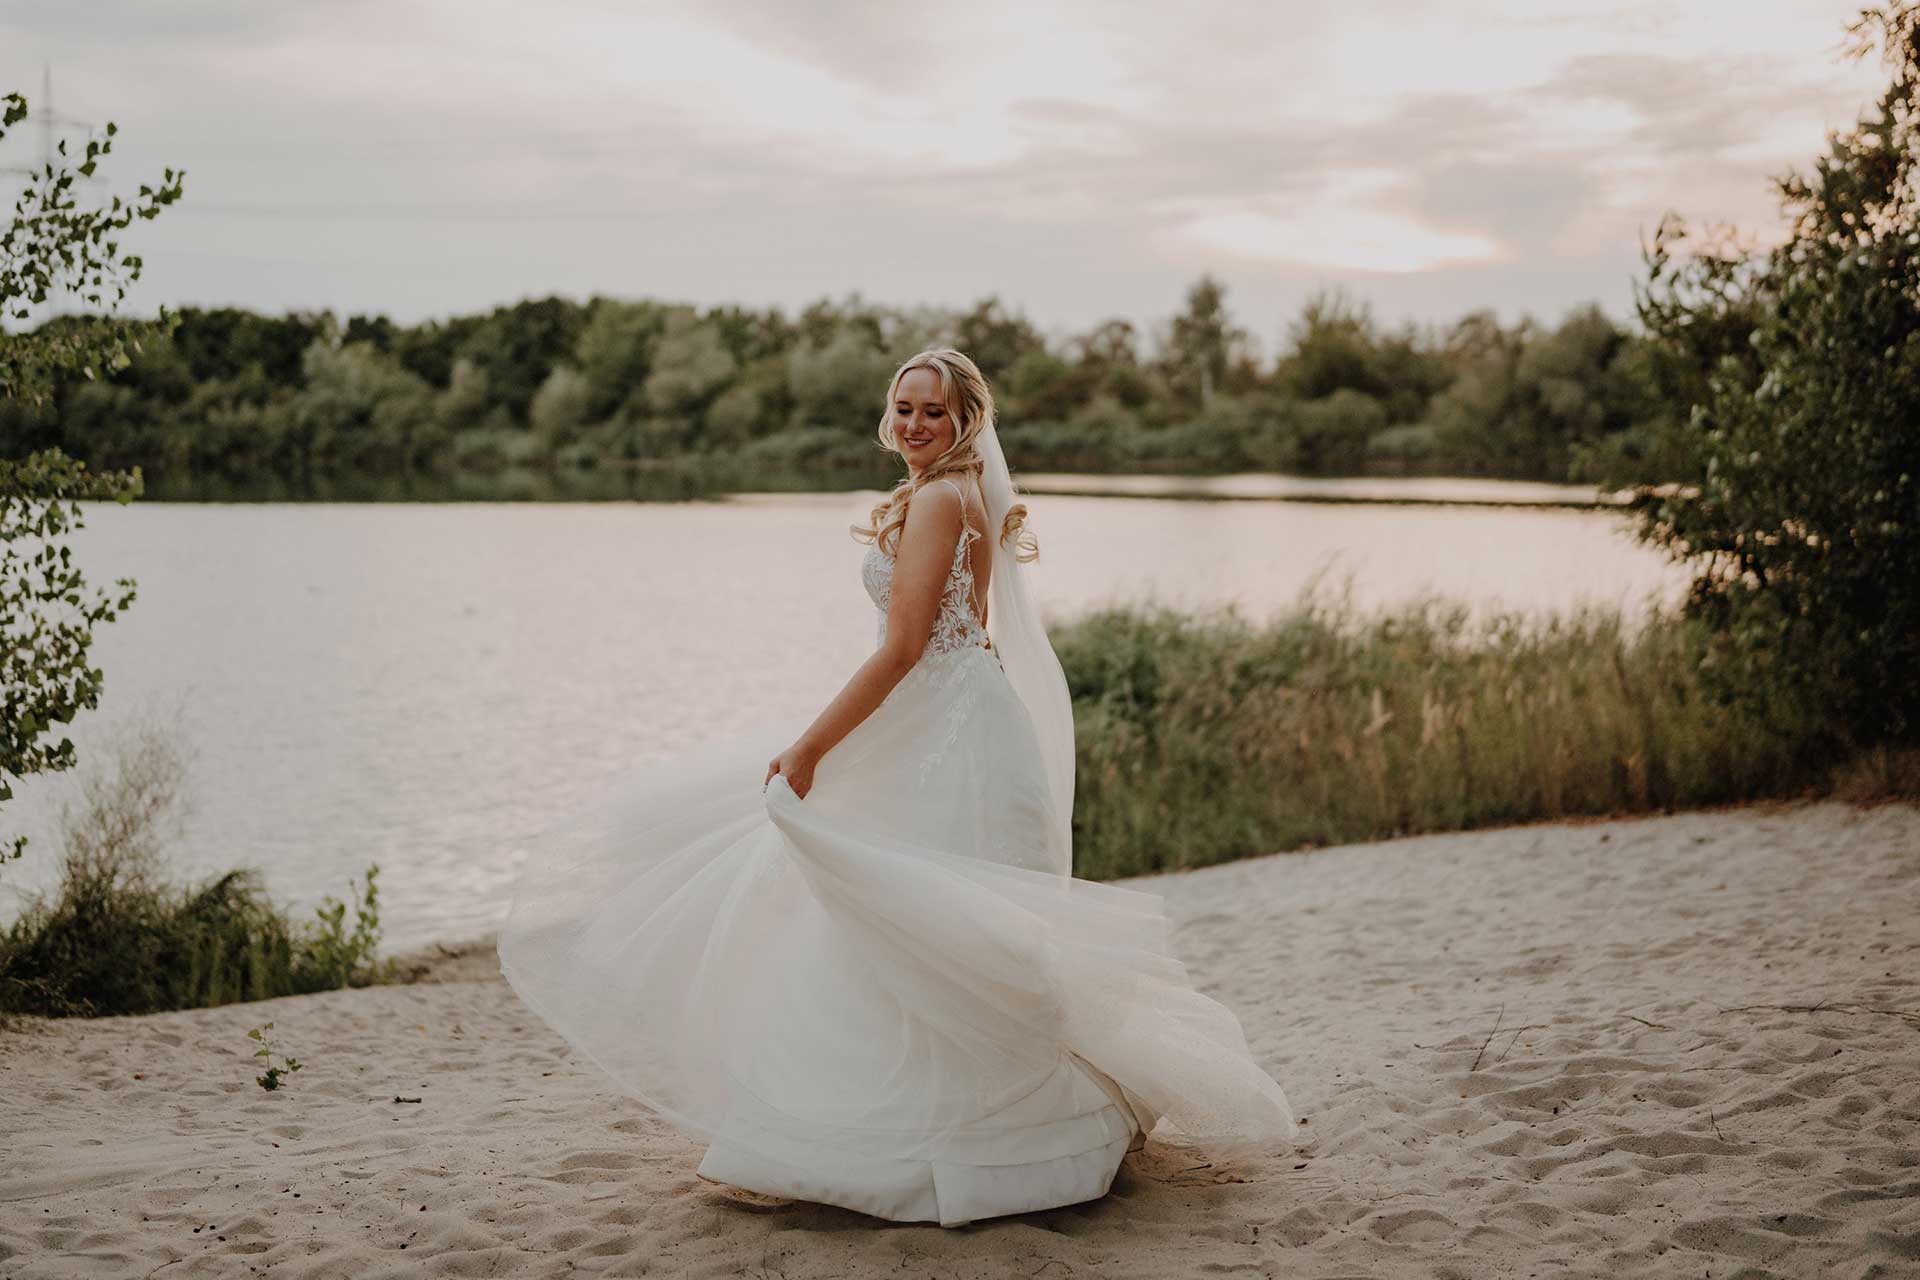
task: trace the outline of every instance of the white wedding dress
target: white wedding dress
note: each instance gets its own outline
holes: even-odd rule
[[[1253,1060],[1235,1015],[1191,988],[1158,896],[1062,874],[1062,832],[1029,716],[974,613],[969,528],[957,543],[936,625],[919,661],[876,710],[821,759],[804,800],[778,774],[762,789],[772,735],[710,749],[622,787],[607,804],[533,843],[499,945],[501,972],[535,1011],[624,1090],[706,1146],[700,1176],[757,1192],[839,1205],[886,1219],[950,1224],[1091,1200],[1107,1193],[1122,1157],[1152,1134],[1196,1143],[1212,1156],[1274,1150],[1296,1131],[1283,1091]],[[870,545],[861,572],[884,635],[893,559]]]

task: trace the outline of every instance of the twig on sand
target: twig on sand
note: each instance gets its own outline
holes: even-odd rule
[[[1543,1029],[1549,1024],[1528,1024],[1514,1029],[1508,1044],[1500,1056],[1493,1065],[1498,1065],[1508,1056],[1515,1045],[1519,1036],[1528,1030]]]
[[[1489,1044],[1500,1028],[1504,1015],[1504,1002],[1499,1009],[1493,1029],[1489,1031],[1469,1069],[1470,1073],[1476,1071]]]
[[[1630,1020],[1650,1028],[1659,1029],[1672,1029],[1669,1025],[1656,1022],[1645,1019],[1629,1014],[1623,1014]]]
[[[1718,1126],[1713,1107],[1709,1109],[1709,1115],[1710,1124],[1717,1138],[1723,1142],[1727,1141]]]
[[[1772,1011],[1806,1013],[1821,1013],[1825,1012],[1892,1016],[1920,1027],[1920,1010],[1886,1008],[1849,1003],[1830,1003],[1822,1001],[1814,1004],[1795,1005],[1791,1004],[1760,1004],[1732,1007],[1718,1006],[1720,1012],[1725,1013],[1761,1011]]]

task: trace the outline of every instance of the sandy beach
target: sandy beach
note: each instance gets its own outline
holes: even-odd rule
[[[694,1177],[700,1153],[570,1052],[499,979],[490,942],[441,946],[413,959],[423,981],[155,1016],[27,1023],[0,1036],[0,1276],[733,1276],[1764,1277],[1878,1277],[1920,1273],[1920,807],[1820,802],[1430,836],[1276,856],[1129,883],[1165,894],[1196,983],[1240,1015],[1258,1059],[1282,1082],[1306,1124],[1299,1145],[1232,1166],[1160,1140],[1130,1157],[1105,1200],[955,1229],[885,1223],[837,1209],[740,1195]],[[247,1029],[266,1022],[302,1066],[277,1093],[262,1091]]]

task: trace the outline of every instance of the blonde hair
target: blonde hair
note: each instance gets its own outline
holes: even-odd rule
[[[877,433],[881,448],[901,454],[890,420],[900,381],[916,367],[933,370],[955,432],[954,442],[917,477],[909,472],[870,513],[867,524],[849,526],[854,538],[879,545],[889,556],[897,553],[898,541],[913,495],[926,485],[944,477],[971,476],[977,485],[984,466],[977,444],[978,436],[995,421],[995,405],[988,382],[970,357],[950,347],[922,351],[898,367],[889,385]],[[1027,508],[1016,500],[1006,513],[998,540],[1011,548],[1017,561],[1030,562],[1038,557],[1038,541],[1025,527]]]

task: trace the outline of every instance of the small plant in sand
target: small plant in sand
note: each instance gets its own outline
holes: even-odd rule
[[[263,1089],[270,1091],[279,1088],[284,1077],[300,1069],[301,1065],[297,1060],[284,1054],[279,1047],[277,1039],[269,1034],[275,1025],[270,1021],[261,1026],[250,1029],[247,1033],[248,1037],[260,1043],[261,1047],[255,1050],[253,1056],[269,1059],[265,1072],[255,1078]],[[284,1065],[271,1065],[274,1056],[280,1056]]]
[[[328,895],[315,910],[317,925],[309,925],[300,968],[311,989],[320,990],[393,981],[397,964],[394,960],[376,961],[376,954],[381,932],[376,881],[379,865],[369,863],[363,895],[354,889],[354,881],[348,881],[356,919],[350,932],[344,918],[349,905]]]

